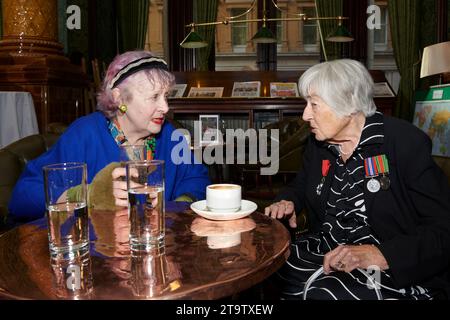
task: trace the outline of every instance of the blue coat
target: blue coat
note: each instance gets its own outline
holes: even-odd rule
[[[27,164],[13,191],[9,205],[10,219],[18,221],[23,221],[41,218],[45,212],[45,195],[43,181],[43,167],[50,164],[65,162],[83,162],[87,163],[88,179],[89,184],[97,173],[111,162],[119,161],[119,147],[109,132],[107,119],[101,112],[96,112],[77,120],[67,129],[57,142],[49,151]],[[201,164],[195,164],[191,153],[191,164],[174,164],[171,159],[171,154],[173,147],[183,141],[181,136],[179,141],[171,141],[171,135],[175,128],[170,124],[165,122],[160,133],[156,136],[156,146],[155,159],[165,160],[165,201],[171,201],[183,194],[189,194],[194,196],[198,199],[204,199],[206,187],[210,182],[207,168]]]

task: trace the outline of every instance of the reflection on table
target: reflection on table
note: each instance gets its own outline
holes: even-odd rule
[[[36,115],[31,94],[28,92],[10,92],[2,91],[0,94],[0,149],[18,140],[27,136],[40,133],[39,132]]]
[[[14,229],[0,237],[0,297],[42,299],[217,299],[233,295],[262,281],[278,269],[286,260],[289,253],[289,234],[282,224],[259,213],[254,213],[247,218],[233,221],[211,221],[201,218],[195,214],[185,204],[168,203],[166,210],[166,230],[165,247],[148,253],[138,254],[130,254],[128,243],[128,213],[126,207],[116,211],[91,211],[90,216],[91,247],[89,257],[80,257],[78,265],[54,266],[49,260],[46,220],[41,219]],[[78,288],[75,293],[60,288],[64,285]],[[78,269],[83,274],[77,282],[73,279]]]

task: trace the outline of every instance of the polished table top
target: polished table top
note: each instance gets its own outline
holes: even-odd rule
[[[286,260],[289,254],[290,236],[284,226],[279,222],[256,212],[243,219],[228,221],[211,221],[200,217],[191,211],[185,204],[171,203],[166,207],[166,228],[165,247],[148,254],[130,255],[128,244],[128,213],[126,208],[116,211],[90,211],[90,253],[80,259],[82,282],[80,294],[67,293],[68,276],[75,275],[60,266],[50,263],[46,220],[42,219],[16,228],[0,236],[0,297],[27,299],[217,299],[233,295],[262,281],[278,269]],[[82,292],[85,279],[89,279],[89,288]]]

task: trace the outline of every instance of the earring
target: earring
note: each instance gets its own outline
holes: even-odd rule
[[[121,104],[118,108],[119,109],[122,114],[123,112],[123,114],[127,112],[127,106],[125,104]]]

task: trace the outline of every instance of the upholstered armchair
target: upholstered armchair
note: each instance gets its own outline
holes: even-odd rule
[[[26,137],[7,146],[0,150],[0,223],[0,231],[5,228],[5,220],[8,214],[8,203],[14,186],[25,167],[27,162],[36,158],[49,149],[56,141],[60,136],[57,134],[49,134],[35,135]]]

